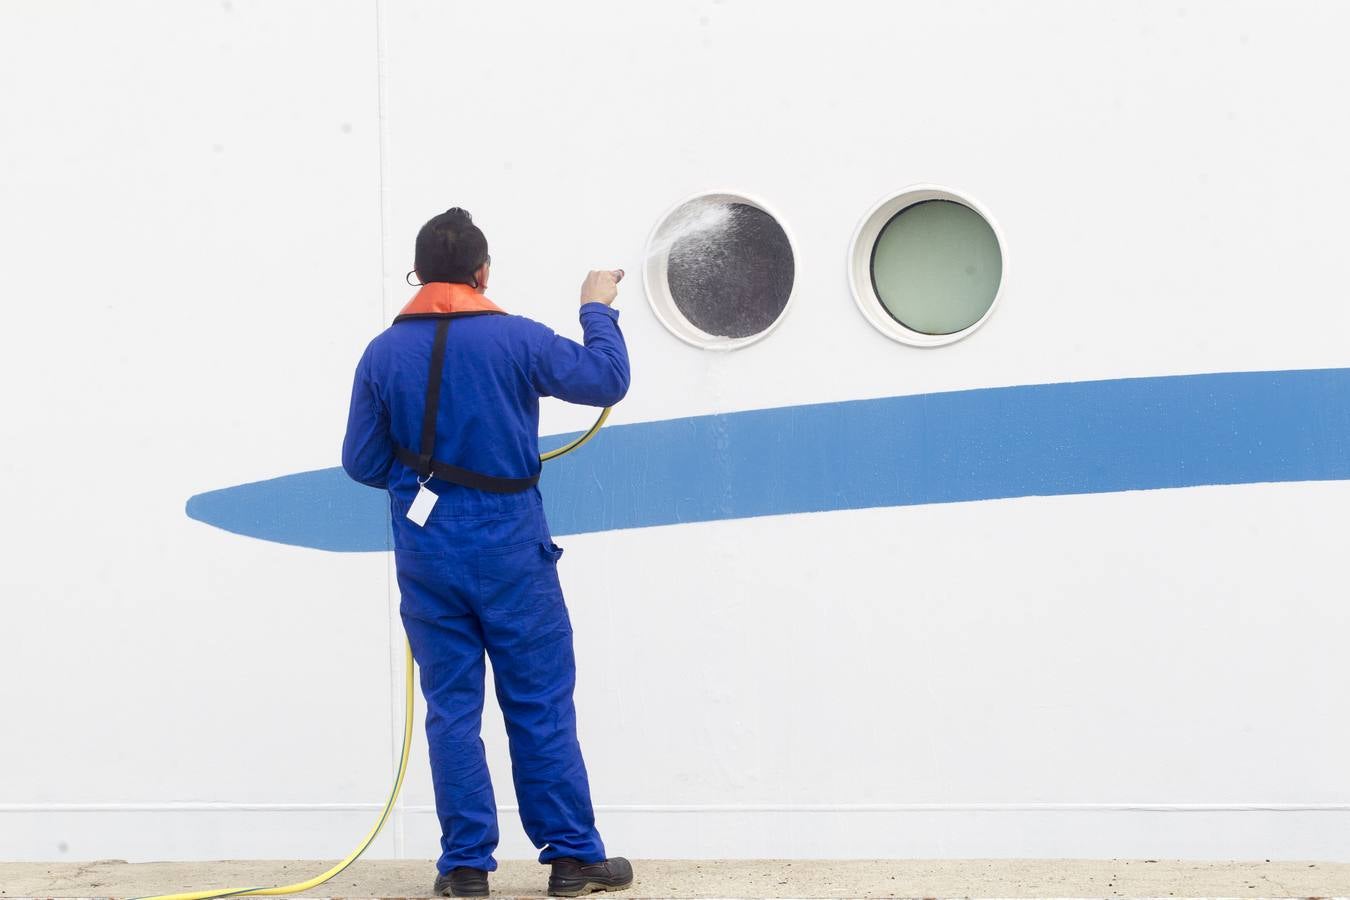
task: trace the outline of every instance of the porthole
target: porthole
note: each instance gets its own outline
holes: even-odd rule
[[[936,346],[951,343],[972,333],[992,315],[1007,275],[1003,241],[994,220],[973,201],[944,188],[922,184],[883,199],[865,216],[855,232],[850,249],[849,268],[850,288],[860,311],[878,330],[895,340],[917,346]]]
[[[676,337],[696,346],[714,349],[737,349],[764,338],[782,321],[790,305],[795,277],[795,250],[781,220],[761,203],[742,194],[721,192],[701,194],[676,205],[659,220],[648,241],[644,277],[647,296],[659,321]]]

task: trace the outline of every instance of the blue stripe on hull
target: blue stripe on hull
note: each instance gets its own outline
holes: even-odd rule
[[[608,427],[583,449],[546,466],[541,488],[556,535],[782,514],[1007,498],[1244,483],[1349,479],[1350,475],[1350,368],[1173,376],[1007,387],[754,410]],[[368,551],[389,549],[388,508],[385,494],[352,483],[335,467],[195,495],[187,503],[188,516],[227,530],[268,540],[329,550]]]

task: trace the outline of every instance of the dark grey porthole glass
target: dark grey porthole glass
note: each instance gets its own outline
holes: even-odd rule
[[[767,330],[783,312],[791,292],[794,276],[793,251],[781,226],[767,212],[743,203],[731,203],[726,205],[725,224],[714,231],[681,236],[674,241],[669,252],[667,280],[675,306],[693,326],[709,334],[725,338],[746,338]]]
[[[763,337],[781,320],[789,304],[795,279],[795,260],[792,244],[782,224],[760,204],[738,195],[709,193],[676,206],[658,225],[648,246],[647,283],[649,298],[661,322],[680,338],[702,347],[735,348]]]
[[[850,255],[850,280],[859,309],[882,332],[899,341],[920,346],[936,346],[957,340],[980,326],[991,314],[1005,280],[1005,261],[1001,237],[991,219],[973,203],[942,187],[918,186],[883,200],[865,217],[855,236]]]

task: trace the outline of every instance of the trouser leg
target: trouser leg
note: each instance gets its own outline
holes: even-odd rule
[[[497,867],[492,855],[499,839],[495,800],[480,735],[485,672],[483,635],[478,620],[471,614],[439,617],[433,622],[405,615],[403,621],[419,668],[422,690],[427,702],[426,726],[437,814],[442,828],[441,854],[436,867],[443,874],[460,865],[493,871]]]
[[[482,623],[487,650],[492,662],[496,691],[507,727],[515,788],[524,830],[536,847],[541,847],[540,862],[568,856],[590,863],[605,859],[605,848],[595,825],[587,774],[577,736],[574,701],[575,665],[571,625],[556,573],[556,551],[548,540],[503,557],[493,557],[484,571],[490,574],[497,565],[510,578],[484,578],[485,589],[494,593],[483,597]]]

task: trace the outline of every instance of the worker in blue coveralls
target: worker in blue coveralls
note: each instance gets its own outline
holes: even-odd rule
[[[356,481],[389,491],[401,616],[420,671],[435,798],[443,835],[434,889],[438,896],[486,897],[499,836],[496,803],[480,735],[487,653],[508,734],[514,784],[524,830],[551,867],[548,894],[568,897],[631,886],[634,871],[626,858],[608,858],[597,828],[576,729],[572,630],[555,566],[563,551],[552,541],[536,483],[541,466],[538,445],[539,397],[601,407],[618,403],[630,386],[629,360],[613,305],[622,271],[591,271],[580,292],[583,345],[558,335],[543,324],[505,312],[486,298],[491,268],[487,241],[468,213],[456,207],[429,220],[417,235],[414,270],[421,288],[390,327],[372,340],[357,365],[342,456],[344,469]]]

